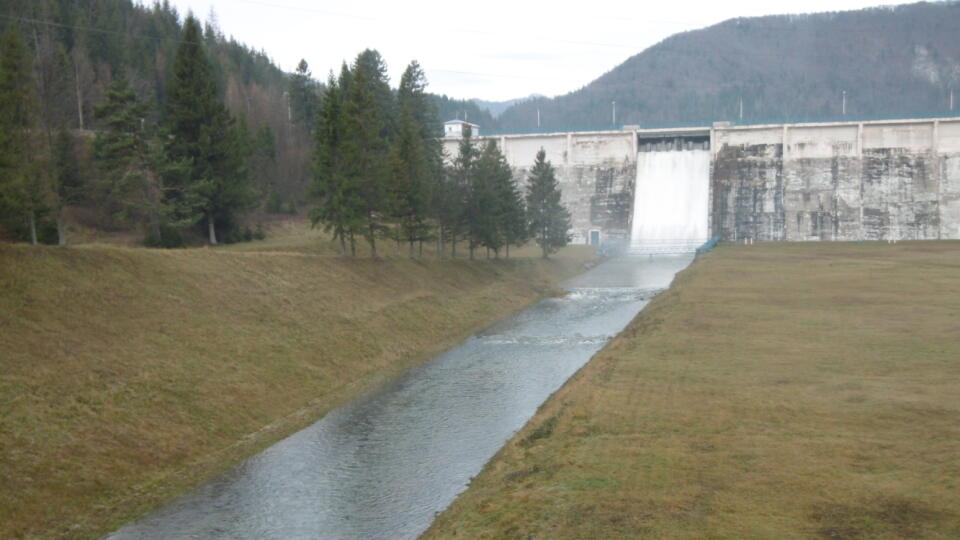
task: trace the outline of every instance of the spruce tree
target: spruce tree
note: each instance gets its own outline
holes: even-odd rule
[[[435,116],[425,93],[425,77],[418,63],[414,61],[408,66],[403,75],[397,92],[399,112],[397,140],[391,149],[391,161],[392,177],[390,198],[392,203],[392,213],[397,223],[399,237],[407,241],[409,245],[409,256],[413,258],[415,242],[426,240],[430,226],[427,222],[431,196],[431,180],[438,172],[438,165],[442,159],[437,131],[428,129]]]
[[[294,124],[302,126],[310,135],[314,132],[319,102],[317,90],[317,83],[313,80],[307,61],[301,58],[295,72],[291,75],[288,90],[291,120]]]
[[[249,207],[254,201],[249,185],[249,172],[242,154],[244,142],[234,120],[220,98],[212,66],[204,53],[200,23],[189,15],[184,25],[184,33],[175,58],[169,88],[166,115],[169,136],[165,150],[167,161],[181,165],[170,172],[165,192],[165,200],[180,224],[194,223],[201,219],[205,222],[210,245],[217,245],[217,223],[229,223],[235,211]]]
[[[503,242],[501,225],[502,205],[497,193],[499,153],[495,142],[491,140],[486,143],[476,159],[470,181],[467,204],[467,227],[469,242],[470,259],[474,259],[474,251],[477,246],[483,246],[498,252]]]
[[[270,124],[264,122],[252,136],[252,146],[250,158],[250,167],[254,188],[260,199],[266,199],[271,196],[280,196],[275,189],[273,175],[269,172],[277,163],[277,149],[276,138]]]
[[[87,187],[82,172],[73,137],[67,129],[61,128],[57,133],[53,144],[52,169],[53,190],[55,197],[56,220],[58,235],[58,242],[61,246],[67,244],[67,233],[63,214],[66,207],[82,201]]]
[[[458,154],[454,159],[452,165],[447,171],[447,184],[444,190],[444,198],[440,218],[445,234],[451,241],[452,257],[456,257],[456,247],[458,238],[467,230],[469,221],[468,200],[478,153],[472,142],[472,134],[469,126],[464,126],[464,133],[458,147]]]
[[[449,236],[449,232],[454,216],[454,212],[451,208],[454,190],[452,167],[443,167],[433,179],[431,187],[431,213],[436,225],[437,255],[442,258],[446,257],[446,246]]]
[[[560,201],[561,194],[552,165],[545,158],[545,152],[542,148],[536,155],[535,163],[528,178],[526,201],[527,209],[527,217],[531,234],[542,250],[543,258],[548,258],[549,254],[556,252],[560,248],[566,246],[569,241],[569,231],[571,227],[570,214]]]
[[[496,200],[498,238],[500,246],[506,247],[506,255],[509,259],[509,249],[511,245],[520,245],[527,241],[528,236],[526,218],[523,197],[513,177],[512,171],[504,156],[495,144],[489,149],[492,163],[491,172],[492,186]],[[493,249],[499,257],[499,247]]]
[[[0,199],[9,212],[23,216],[27,224],[31,243],[38,244],[37,221],[40,213],[44,210],[49,191],[33,154],[32,140],[36,138],[37,116],[36,87],[33,79],[30,55],[20,35],[19,27],[11,22],[0,40]]]
[[[105,102],[95,107],[95,116],[101,129],[96,134],[93,146],[93,156],[99,173],[92,186],[92,198],[98,209],[111,224],[124,224],[140,221],[151,214],[150,205],[156,202],[144,198],[149,191],[147,184],[148,157],[149,153],[147,135],[143,125],[147,111],[125,79],[121,77],[114,81],[108,90]]]
[[[500,192],[505,209],[505,213],[503,217],[504,237],[504,244],[507,258],[510,258],[510,246],[521,246],[526,243],[529,238],[529,230],[526,217],[526,210],[523,196],[515,181],[511,177],[509,183],[501,185]]]
[[[334,242],[339,240],[341,255],[345,256],[347,251],[347,240],[351,242],[351,253],[355,255],[353,234],[360,226],[363,203],[356,177],[351,176],[346,157],[345,123],[342,84],[347,80],[342,76],[338,83],[331,73],[323,102],[317,117],[314,157],[314,177],[310,195],[316,202],[309,215],[313,227],[323,225],[325,232],[332,233]]]
[[[344,113],[345,157],[350,168],[349,173],[350,180],[356,183],[362,206],[360,214],[363,221],[363,234],[370,245],[372,257],[377,258],[376,240],[385,228],[383,218],[389,207],[387,184],[390,173],[389,160],[389,146],[393,134],[392,95],[387,79],[386,66],[378,52],[367,49],[358,56],[351,70],[351,78],[348,85]]]

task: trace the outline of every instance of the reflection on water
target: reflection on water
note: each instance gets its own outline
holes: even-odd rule
[[[471,338],[459,346],[370,393],[331,412],[315,424],[283,440],[228,473],[141,520],[108,536],[111,540],[142,538],[251,538],[287,539],[342,538],[414,538],[429,526],[435,514],[445,508],[502,445],[535,413],[536,409],[614,335],[628,323],[653,295],[667,287],[676,272],[688,265],[692,256],[612,259],[567,283],[568,296],[545,300]]]

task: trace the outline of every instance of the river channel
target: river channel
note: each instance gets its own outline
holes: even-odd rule
[[[563,285],[570,293],[563,297],[547,299],[469,339],[458,346],[352,402],[334,410],[313,425],[281,441],[227,473],[149,515],[109,535],[107,539],[300,539],[415,538],[430,525],[436,514],[447,507],[499,448],[533,416],[539,406],[617,333],[692,260],[692,255],[625,258],[610,259]]]

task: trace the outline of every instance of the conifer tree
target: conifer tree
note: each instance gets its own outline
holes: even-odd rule
[[[454,196],[454,187],[452,167],[442,167],[439,174],[434,175],[431,187],[431,215],[435,221],[436,227],[437,255],[442,258],[446,258],[446,244],[449,238],[449,231],[455,219],[455,212],[452,207]]]
[[[351,245],[351,254],[355,255],[354,232],[360,227],[362,203],[356,178],[351,176],[345,154],[344,99],[341,86],[346,82],[344,75],[338,82],[330,74],[323,102],[318,114],[314,156],[314,177],[310,195],[316,200],[316,206],[311,209],[309,216],[313,226],[323,225],[325,232],[332,233],[334,241],[339,241],[342,256],[346,256],[348,239]]]
[[[144,195],[149,192],[147,174],[149,154],[147,134],[143,126],[146,109],[124,78],[120,77],[114,81],[108,90],[105,102],[95,108],[95,117],[101,127],[94,140],[93,154],[99,174],[92,187],[92,198],[98,208],[111,223],[118,224],[140,221],[154,212],[149,207],[159,201],[146,199]]]
[[[507,258],[510,258],[510,246],[521,246],[526,243],[529,238],[529,230],[526,217],[526,210],[523,196],[511,174],[509,182],[502,183],[498,190],[505,208],[503,217],[504,243]]]
[[[58,235],[58,242],[61,246],[67,244],[67,233],[63,214],[66,207],[79,202],[83,200],[86,187],[80,165],[73,138],[68,130],[62,128],[58,131],[54,141],[52,161],[53,168],[52,172],[53,190],[55,197],[56,220]]]
[[[165,151],[167,160],[181,165],[170,171],[165,197],[179,223],[193,223],[201,219],[205,222],[210,245],[218,244],[216,231],[217,223],[229,223],[235,211],[246,208],[254,202],[249,185],[249,172],[242,154],[244,143],[236,124],[220,98],[212,67],[203,50],[203,41],[199,22],[191,15],[185,21],[183,39],[178,48],[169,85],[166,119],[170,134]]]
[[[37,221],[49,196],[49,190],[32,155],[32,140],[36,135],[37,117],[36,88],[32,74],[30,57],[16,24],[11,22],[0,40],[0,198],[10,213],[22,215],[27,223],[31,243],[38,244]]]
[[[569,241],[569,230],[571,226],[570,214],[560,201],[561,195],[552,165],[545,158],[545,152],[542,148],[536,155],[535,163],[529,175],[526,198],[527,216],[531,234],[542,250],[543,258],[548,258],[549,254],[556,252],[560,248],[566,246]]]
[[[383,218],[389,206],[387,184],[390,173],[389,160],[389,148],[392,135],[392,94],[387,81],[386,66],[378,52],[367,49],[358,56],[351,70],[351,77],[347,88],[344,112],[345,118],[344,132],[345,136],[344,154],[348,164],[350,180],[356,183],[362,207],[359,213],[363,221],[363,234],[370,245],[372,257],[377,258],[376,238],[385,228]]]
[[[435,113],[425,94],[426,78],[418,63],[414,60],[403,73],[397,94],[399,111],[397,140],[391,149],[391,162],[392,176],[391,191],[392,213],[397,221],[399,236],[409,243],[409,256],[413,258],[415,242],[426,240],[430,227],[427,222],[431,195],[431,180],[438,171],[437,164],[442,162],[441,148],[436,130],[430,130],[431,124],[435,123]]]
[[[444,229],[444,233],[451,241],[452,256],[456,258],[456,247],[458,238],[464,233],[467,228],[469,216],[468,209],[468,200],[478,152],[473,144],[471,131],[469,126],[464,126],[464,133],[458,147],[458,153],[448,171],[440,220]]]
[[[492,164],[491,169],[492,187],[496,201],[498,242],[498,247],[490,246],[498,257],[500,247],[506,247],[506,255],[509,259],[509,249],[511,245],[520,245],[528,239],[525,210],[522,195],[513,176],[512,171],[505,157],[496,145],[492,141],[488,144]]]
[[[497,191],[498,176],[501,172],[498,167],[500,154],[494,141],[488,141],[475,161],[473,173],[470,177],[470,181],[467,204],[467,224],[470,258],[474,259],[474,251],[477,246],[483,246],[498,252],[503,243],[501,226],[502,206]]]
[[[291,119],[294,124],[303,126],[310,135],[314,132],[319,102],[319,97],[317,91],[317,83],[313,79],[308,64],[304,58],[297,65],[296,71],[291,75],[288,87],[290,106]]]
[[[250,158],[250,165],[252,178],[255,188],[259,193],[259,197],[264,199],[277,193],[274,188],[272,176],[269,169],[277,163],[277,149],[276,138],[273,131],[268,123],[263,123],[252,136],[252,142]]]

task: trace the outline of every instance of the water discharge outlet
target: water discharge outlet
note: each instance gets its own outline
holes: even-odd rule
[[[663,150],[638,152],[630,248],[631,253],[659,254],[692,252],[706,241],[709,235],[708,222],[708,205],[711,156],[709,150]]]

